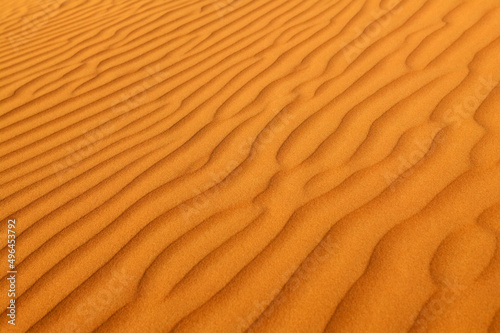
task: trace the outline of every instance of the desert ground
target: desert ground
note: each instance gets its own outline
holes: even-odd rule
[[[0,12],[0,284],[0,332],[87,333],[170,332],[177,333],[405,333],[500,333],[500,21],[500,0],[4,0]]]

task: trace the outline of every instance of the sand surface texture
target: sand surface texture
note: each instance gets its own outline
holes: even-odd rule
[[[1,2],[0,97],[0,277],[0,332],[163,332],[188,333],[267,332],[271,333],[316,332],[393,333],[412,332],[500,332],[500,0],[6,0]],[[8,325],[7,219],[16,218],[16,326]]]

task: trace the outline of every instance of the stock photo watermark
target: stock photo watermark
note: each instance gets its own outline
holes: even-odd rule
[[[38,0],[39,10],[33,14],[22,17],[21,22],[21,31],[16,33],[13,32],[9,33],[7,37],[11,45],[15,51],[18,51],[19,47],[27,43],[30,37],[32,37],[36,32],[47,24],[51,18],[57,14],[61,5],[66,0]]]
[[[219,1],[215,1],[212,5],[216,10],[219,17],[221,19],[226,15],[235,10],[237,3],[241,0],[217,0]]]
[[[217,172],[212,170],[210,173],[210,180],[203,184],[192,189],[194,196],[191,204],[183,203],[179,207],[182,213],[183,218],[185,222],[190,222],[190,220],[207,208],[214,197],[216,190],[220,190],[226,187],[229,182],[241,171],[238,167],[239,163],[237,158],[227,161],[222,169]],[[296,115],[285,110],[278,114],[276,123],[272,126],[266,127],[256,139],[250,136],[245,139],[240,145],[238,150],[238,154],[241,158],[247,156],[250,150],[249,161],[253,160],[259,151],[262,151],[270,143],[275,139],[277,134],[283,131],[286,127]],[[209,192],[209,188],[215,191]]]
[[[65,147],[67,153],[64,159],[57,161],[52,164],[53,172],[62,180],[63,173],[67,172],[76,167],[87,157],[98,151],[98,145],[104,138],[113,133],[116,129],[116,122],[110,122],[106,121],[90,131],[83,134],[83,138],[73,144],[67,145]],[[118,115],[118,119],[126,117],[129,112],[141,105],[150,90],[166,79],[166,75],[157,64],[156,67],[148,66],[143,69],[147,73],[147,77],[141,81],[139,85],[135,87],[133,91],[124,92],[117,98],[112,109],[114,116]]]
[[[391,1],[394,3],[387,6],[392,9],[379,8],[370,12],[371,20],[372,23],[363,29],[357,27],[356,32],[357,38],[353,41],[344,43],[342,50],[344,57],[349,62],[353,61],[360,54],[377,38],[381,36],[384,28],[388,26],[395,16],[399,14],[402,10],[402,8],[397,6],[398,1]]]
[[[423,163],[426,155],[430,154],[437,146],[444,143],[447,139],[441,131],[442,127],[434,130],[431,134],[422,139],[413,140],[414,148],[404,155],[398,157],[398,165],[393,169],[384,171],[383,176],[393,193],[397,184],[403,182],[411,176],[415,172],[415,167]],[[492,74],[488,78],[484,77],[479,78],[472,93],[462,98],[460,102],[455,104],[444,112],[443,118],[444,124],[448,125],[461,126],[465,121],[474,117],[475,112],[484,100],[494,88],[496,88],[499,82],[493,79]]]
[[[79,304],[76,309],[78,318],[69,323],[65,327],[65,332],[80,333],[86,331],[82,328],[91,323],[102,312],[106,311],[112,304],[115,298],[119,297],[127,288],[132,287],[135,279],[135,275],[131,274],[123,267],[121,269],[113,271],[104,287],[100,289],[96,295],[87,297],[84,301]]]
[[[16,277],[17,273],[16,266],[16,234],[15,230],[16,226],[16,219],[9,219],[7,223],[7,242],[8,252],[7,259],[8,263],[7,278],[9,286],[7,295],[9,299],[9,303],[6,310],[7,310],[8,324],[12,325],[16,325]]]
[[[284,275],[288,280],[285,286],[288,286],[290,292],[294,291],[299,287],[300,283],[306,283],[308,278],[307,274],[311,274],[313,272],[332,255],[337,252],[340,247],[338,243],[334,240],[329,232],[323,239],[307,257],[295,271],[287,271]],[[251,325],[261,316],[267,318],[271,317],[276,308],[286,301],[286,294],[280,294],[282,288],[276,288],[267,299],[257,301],[253,301],[253,310],[245,316],[238,318],[238,325],[237,332],[254,332],[255,330]]]
[[[445,312],[464,292],[466,290],[466,286],[459,282],[454,280],[453,281],[445,279],[443,282],[443,286],[440,292],[428,302],[416,317],[412,318],[412,332],[426,332],[431,324],[440,316],[442,316]]]

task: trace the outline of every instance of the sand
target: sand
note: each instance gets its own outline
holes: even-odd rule
[[[0,11],[0,195],[1,231],[0,332],[272,332],[376,332],[500,332],[500,0],[481,0],[5,0]],[[9,323],[7,221],[15,218],[15,326]]]

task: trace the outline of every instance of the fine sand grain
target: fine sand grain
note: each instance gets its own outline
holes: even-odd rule
[[[301,332],[404,333],[432,332],[455,333],[500,333],[500,35],[500,0],[3,0],[0,13],[0,283],[0,332],[64,332],[287,333]],[[9,324],[7,220],[16,219],[16,326]]]

